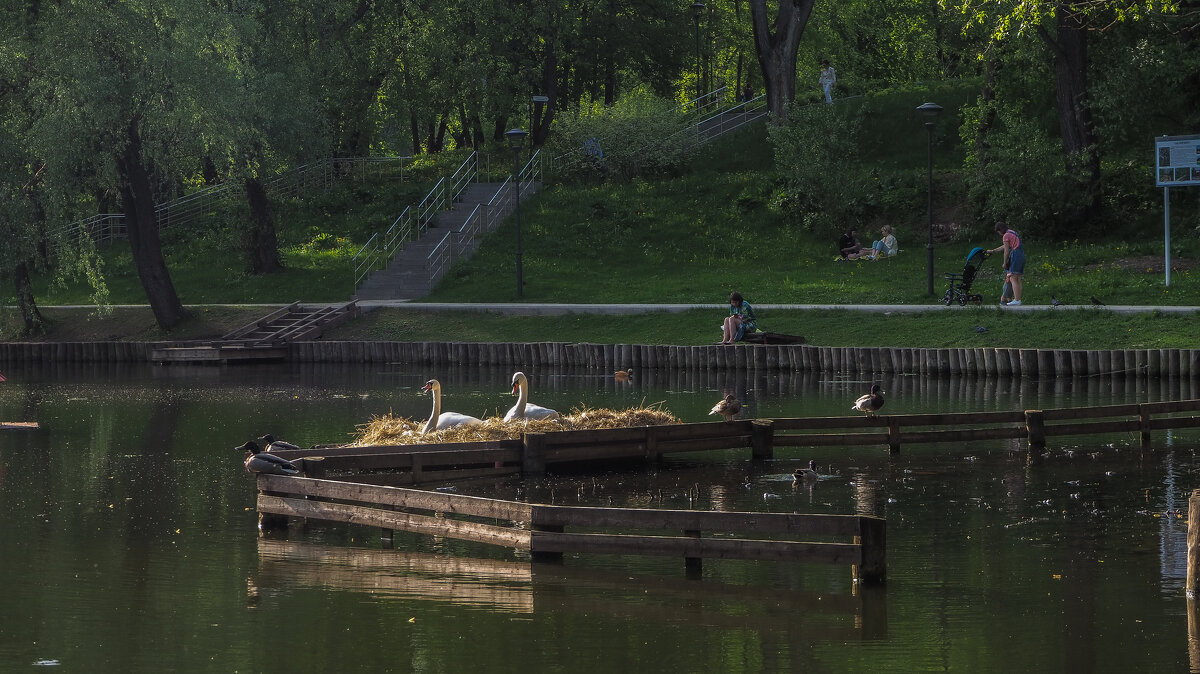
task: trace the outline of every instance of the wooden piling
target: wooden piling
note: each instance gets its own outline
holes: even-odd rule
[[[1042,410],[1025,410],[1027,438],[1030,449],[1040,449],[1045,447],[1044,414]]]
[[[1141,445],[1143,449],[1149,448],[1151,439],[1150,426],[1150,415],[1149,408],[1144,404],[1138,404],[1139,428],[1141,439]]]
[[[522,458],[522,472],[526,475],[541,475],[545,473],[545,433],[524,433],[523,437]]]
[[[773,458],[773,450],[774,424],[773,420],[767,419],[753,420],[751,427],[752,459],[757,460],[768,460]]]
[[[685,557],[685,573],[688,578],[699,578],[702,574],[703,566],[703,562],[701,557]],[[698,539],[701,538],[701,530],[688,529],[683,531],[685,537]]]
[[[886,521],[880,518],[864,517],[860,519],[859,535],[854,538],[854,542],[861,546],[861,562],[853,567],[853,575],[856,580],[865,584],[886,584]]]
[[[899,419],[892,416],[887,417],[888,431],[888,437],[889,453],[894,455],[900,453],[900,426]]]
[[[1197,590],[1200,586],[1200,488],[1193,491],[1189,499],[1187,531],[1187,563],[1185,585],[1185,591],[1188,599],[1195,599]]]

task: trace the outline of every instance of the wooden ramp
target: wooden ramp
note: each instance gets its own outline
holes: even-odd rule
[[[216,340],[201,342],[158,344],[152,350],[151,359],[158,363],[189,362],[280,361],[286,359],[290,341],[318,339],[324,329],[330,328],[358,315],[357,299],[340,305],[313,307],[303,307],[300,302],[295,302],[238,329]]]

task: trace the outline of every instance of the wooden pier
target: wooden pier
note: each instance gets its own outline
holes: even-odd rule
[[[388,540],[393,530],[471,541],[528,551],[535,561],[560,561],[565,553],[674,556],[683,558],[689,572],[699,572],[703,558],[743,559],[852,565],[854,579],[873,585],[886,581],[886,529],[884,520],[873,516],[612,508],[544,505],[404,488],[295,476],[259,475],[257,507],[264,529],[280,524],[270,516],[297,517],[380,527]],[[781,537],[808,536],[844,539],[836,543],[757,538],[764,535]],[[740,537],[742,532],[750,532],[755,538]],[[652,530],[656,535],[633,533]]]

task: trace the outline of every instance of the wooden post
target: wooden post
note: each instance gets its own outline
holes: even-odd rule
[[[541,475],[545,473],[545,433],[540,433],[523,433],[522,472],[526,475]]]
[[[751,426],[752,433],[751,437],[752,457],[753,460],[765,460],[773,458],[773,420],[767,419],[753,420]]]
[[[1143,449],[1149,448],[1151,437],[1149,425],[1150,417],[1149,413],[1144,405],[1139,404],[1138,408],[1139,420],[1139,426],[1141,438],[1141,445]]]
[[[1185,592],[1188,599],[1195,599],[1197,588],[1200,588],[1200,488],[1193,491],[1189,499],[1187,534],[1187,561],[1185,585]],[[1191,627],[1191,621],[1189,617],[1189,627]],[[1193,633],[1190,628],[1189,634]]]
[[[699,578],[702,574],[702,570],[703,562],[701,557],[685,557],[685,573],[688,578]],[[684,536],[691,538],[701,538],[701,530],[684,530]]]
[[[540,562],[561,563],[563,560],[563,553],[531,550],[530,556],[532,562]],[[565,528],[561,525],[545,525],[534,522],[531,525],[531,531],[541,531],[558,533],[562,533]]]
[[[900,436],[899,419],[894,416],[887,416],[888,434],[888,442],[890,454],[899,454],[900,450]]]
[[[1026,410],[1025,413],[1028,444],[1031,449],[1040,449],[1045,447],[1044,414],[1042,410]]]
[[[856,581],[866,584],[886,584],[886,521],[880,518],[870,517],[860,517],[859,522],[860,527],[858,536],[854,537],[854,542],[861,546],[860,553],[860,564],[853,566],[853,574]]]

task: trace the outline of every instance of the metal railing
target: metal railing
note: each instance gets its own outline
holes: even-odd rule
[[[453,203],[458,201],[469,184],[477,181],[478,171],[478,151],[473,151],[468,157],[450,177],[448,181],[450,186],[450,202],[446,204],[447,209],[452,208]]]

